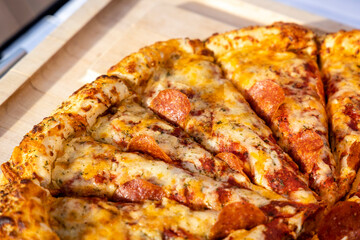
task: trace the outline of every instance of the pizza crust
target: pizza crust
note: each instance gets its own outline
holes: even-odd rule
[[[93,125],[97,117],[107,110],[111,106],[116,104],[130,94],[129,90],[126,86],[119,78],[104,76],[100,76],[93,82],[84,86],[77,91],[55,111],[48,117],[34,127],[24,138],[18,147],[15,148],[9,162],[5,164],[22,179],[35,179],[43,186],[48,187],[51,181],[51,172],[53,164],[59,153],[63,149],[66,139],[76,136],[84,135],[87,129]],[[6,169],[2,167],[3,172],[10,182],[16,180]]]

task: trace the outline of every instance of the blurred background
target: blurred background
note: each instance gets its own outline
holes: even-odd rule
[[[51,32],[59,25],[63,22],[83,4],[87,0],[0,0],[0,77],[15,63],[22,57],[33,49],[37,45]]]
[[[346,24],[355,28],[360,28],[360,0],[275,0],[285,4],[291,6],[316,14],[341,23]]]

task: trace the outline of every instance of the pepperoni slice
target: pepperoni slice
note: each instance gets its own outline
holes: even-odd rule
[[[280,106],[284,102],[285,98],[285,94],[283,89],[279,85],[274,82],[270,80],[257,81],[249,90],[248,93],[251,99],[251,102],[258,111],[257,112],[268,121],[269,121]]]
[[[221,159],[227,163],[232,169],[237,171],[242,172],[244,168],[244,164],[237,156],[232,153],[227,152],[223,152],[218,154],[215,156]]]
[[[248,154],[247,149],[237,142],[233,142],[229,140],[224,139],[224,141],[220,141],[219,145],[219,149],[220,153],[219,152],[218,157],[222,159],[224,161],[234,170],[240,169],[235,165],[233,163],[238,161],[240,162],[245,173],[249,176],[251,176],[251,171],[250,166],[248,160]],[[233,155],[228,154],[228,153],[232,153]],[[237,158],[239,160],[234,160]]]
[[[141,135],[134,137],[129,144],[128,149],[131,151],[140,151],[148,154],[156,158],[158,158],[170,163],[171,162],[172,162],[171,158],[166,154],[156,142],[156,141],[153,137],[146,135]]]
[[[251,203],[243,202],[235,202],[225,206],[220,213],[217,221],[211,230],[210,235],[212,239],[217,239],[226,237],[229,234],[234,230],[241,229],[249,229],[266,222],[267,218],[263,212],[258,208]]]
[[[190,112],[191,108],[190,102],[186,95],[181,92],[177,90],[171,89],[167,89],[158,93],[158,95],[151,101],[150,108],[169,120],[175,123],[179,124],[183,123]]]
[[[321,221],[319,226],[319,230],[318,234],[319,240],[341,240],[339,239],[355,240],[360,239],[360,204],[354,202],[348,201],[337,203]]]
[[[250,167],[248,163],[241,160],[235,154],[227,152],[222,152],[216,155],[216,156],[228,164],[230,168],[240,173],[246,172],[248,176],[249,174],[250,176],[251,171]],[[243,175],[245,175],[244,173]]]
[[[161,187],[153,184],[147,181],[140,179],[134,179],[132,180],[127,182],[120,186],[115,192],[112,198],[112,200],[117,201],[125,201],[140,202],[146,200],[161,200],[164,195],[165,197],[165,193]]]
[[[307,129],[294,137],[294,141],[298,147],[295,149],[297,157],[296,159],[301,159],[307,162],[303,162],[299,163],[302,169],[307,173],[311,173],[315,165],[320,157],[320,151],[324,144],[322,139],[319,134],[317,134],[314,130],[308,129]]]

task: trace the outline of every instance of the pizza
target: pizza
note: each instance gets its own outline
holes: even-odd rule
[[[278,22],[266,27],[250,27],[212,36],[204,41],[193,39],[171,39],[145,47],[121,60],[102,75],[78,90],[31,130],[14,150],[10,160],[1,165],[2,173],[0,184],[0,239],[240,239],[359,239],[360,189],[358,122],[359,111],[358,94],[360,31],[340,32],[320,37],[307,28],[295,24]],[[316,64],[319,52],[320,65]]]

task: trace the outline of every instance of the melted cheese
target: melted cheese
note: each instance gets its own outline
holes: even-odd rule
[[[204,211],[193,211],[186,207],[168,199],[164,199],[161,203],[148,201],[142,204],[118,204],[110,203],[98,200],[94,201],[86,199],[64,198],[59,198],[53,204],[53,208],[51,212],[52,221],[52,225],[59,236],[63,239],[71,240],[116,239],[162,239],[167,231],[184,231],[192,236],[204,239],[209,238],[209,230],[214,224],[219,213],[210,210]]]
[[[229,151],[229,144],[238,145],[232,151],[239,151],[244,148],[249,159],[247,160],[251,166],[251,171],[256,183],[268,189],[280,191],[272,187],[269,177],[265,177],[260,174],[266,172],[268,176],[272,175],[278,166],[285,171],[294,172],[294,176],[299,175],[287,163],[289,157],[278,148],[269,138],[271,131],[256,115],[242,96],[231,83],[222,77],[221,69],[216,65],[200,41],[183,39],[157,43],[142,50],[138,53],[130,56],[120,62],[109,70],[107,74],[122,76],[126,76],[129,82],[143,98],[145,105],[151,108],[151,104],[163,90],[174,89],[186,95],[190,103],[191,112],[186,117],[185,122],[176,122],[187,132],[204,146],[207,150],[217,153],[224,151]],[[252,157],[250,152],[264,151],[266,156],[259,159]],[[311,191],[307,190],[308,202],[317,202]],[[264,170],[255,167],[254,163],[259,161],[266,161],[262,164],[256,165],[268,167]],[[141,72],[133,72],[131,66],[141,65]],[[160,56],[153,55],[153,51],[160,50],[164,53]],[[298,184],[305,186],[304,180],[295,176],[296,181],[303,183]],[[292,197],[292,193],[288,191],[291,199],[298,200]],[[177,108],[170,111],[183,111]],[[255,146],[253,140],[257,140]],[[289,27],[284,25],[285,30]]]

